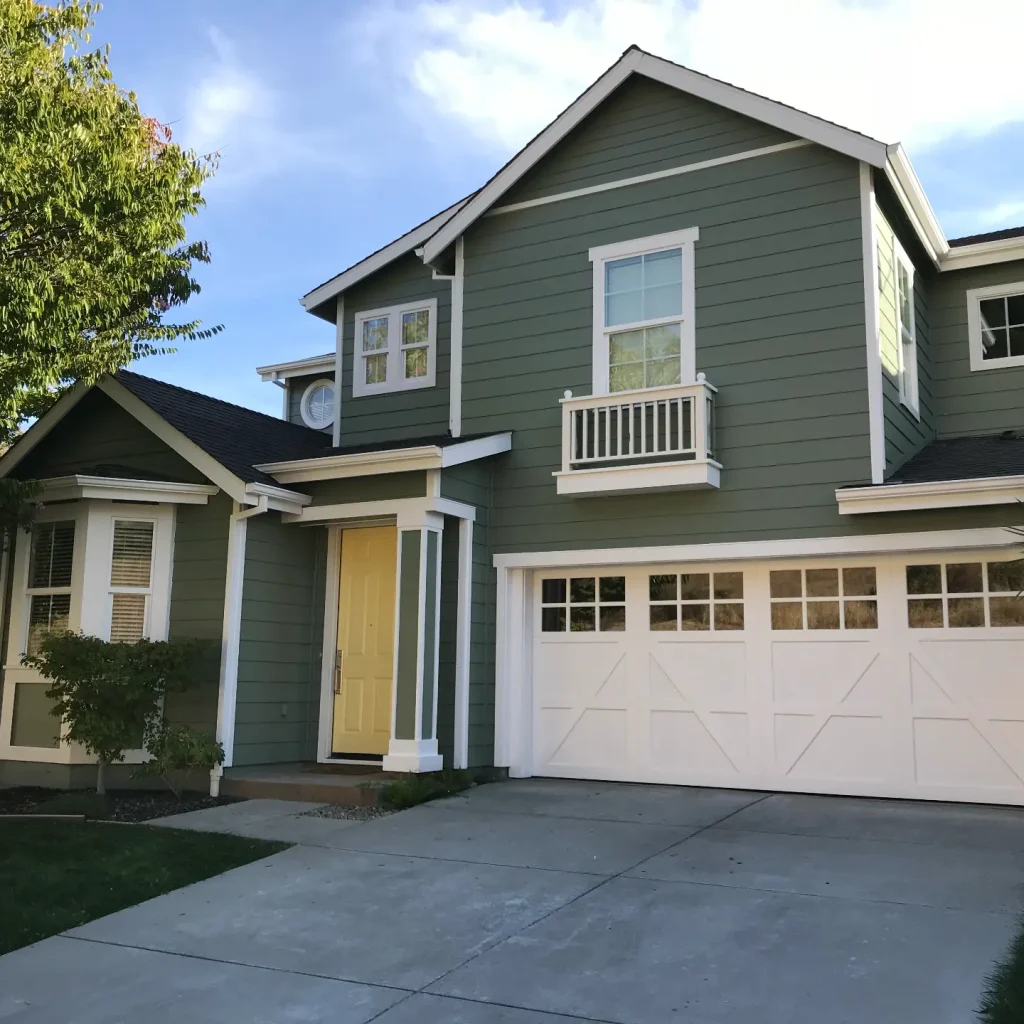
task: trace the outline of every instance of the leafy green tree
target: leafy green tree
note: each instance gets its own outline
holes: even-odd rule
[[[169,349],[175,339],[208,337],[220,328],[200,329],[200,321],[168,322],[169,313],[199,291],[192,267],[210,260],[206,243],[187,239],[185,221],[203,206],[201,187],[214,170],[215,160],[181,148],[172,141],[169,129],[140,112],[135,95],[118,88],[109,69],[109,49],[86,49],[99,4],[85,0],[58,0],[50,5],[27,0],[0,0],[0,448],[11,441],[28,418],[40,415],[62,391],[77,381],[90,383],[140,357]]]
[[[177,797],[181,797],[182,781],[190,771],[197,770],[209,771],[224,761],[223,746],[208,734],[183,725],[173,725],[161,722],[148,731],[146,737],[146,749],[150,757],[134,773],[139,777],[160,777]]]
[[[192,640],[160,641],[140,640],[134,643],[113,643],[75,632],[55,632],[42,635],[37,653],[22,656],[22,663],[37,670],[51,682],[46,695],[55,702],[51,713],[66,723],[68,739],[83,746],[97,761],[97,794],[105,794],[105,770],[109,764],[123,762],[127,750],[141,748],[146,737],[158,735],[162,728],[162,699],[167,693],[185,691],[194,683],[207,646]]]

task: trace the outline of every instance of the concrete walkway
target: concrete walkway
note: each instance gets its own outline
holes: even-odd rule
[[[0,958],[0,1021],[75,1024],[325,1022],[336,1024],[575,1024],[582,1022],[720,1024],[965,1024],[973,1020],[982,978],[1012,936],[1024,884],[1024,812],[1011,809],[533,780],[494,785],[367,823],[298,819],[328,826],[302,845]],[[292,827],[265,805],[263,821],[231,821],[232,830]]]

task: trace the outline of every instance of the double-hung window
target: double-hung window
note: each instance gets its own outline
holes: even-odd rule
[[[970,361],[972,371],[1024,365],[1024,281],[1009,284],[969,290],[967,294]]]
[[[69,626],[72,591],[72,575],[76,526],[75,519],[67,519],[33,524],[30,544],[27,595],[28,599],[27,634],[25,644],[25,653],[37,653],[40,639],[45,633],[65,631]]]
[[[918,365],[914,289],[914,266],[890,227],[886,223],[879,234],[878,253],[880,340],[882,363],[896,378],[901,403],[909,408],[915,416],[919,415]]]
[[[353,382],[353,397],[434,386],[436,362],[437,299],[430,299],[412,303],[356,313]]]
[[[109,639],[114,642],[135,642],[147,635],[148,615],[152,592],[152,569],[155,523],[149,520],[114,519],[113,523],[111,565],[109,578],[110,612]]]
[[[595,395],[691,383],[695,380],[694,323],[694,246],[699,234],[697,227],[680,231],[592,248],[589,254],[593,265],[594,309],[594,348],[593,367]]]

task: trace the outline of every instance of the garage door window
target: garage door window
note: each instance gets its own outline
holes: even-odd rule
[[[805,630],[874,629],[878,627],[876,571],[873,567],[772,570],[770,575],[771,621],[773,630]]]
[[[1024,597],[1019,596],[1024,589],[1024,559],[1005,562],[966,562],[912,565],[905,568],[908,598],[908,623],[911,628],[978,628],[988,626],[1024,626]]]
[[[742,630],[744,626],[743,576],[741,572],[712,573],[654,574],[649,577],[650,627],[652,631],[686,630],[705,631]]]
[[[600,577],[547,578],[542,580],[541,609],[541,632],[617,632],[625,630],[626,617],[625,600],[625,578],[621,576]]]

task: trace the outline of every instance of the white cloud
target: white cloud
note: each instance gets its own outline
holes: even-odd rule
[[[1024,200],[1011,200],[1001,202],[991,207],[972,213],[973,222],[987,228],[999,227],[1012,223],[1019,223],[1024,220]]]
[[[557,11],[528,0],[420,0],[400,13],[385,6],[392,53],[402,51],[410,85],[443,112],[467,125],[477,136],[506,150],[519,147],[579,94],[632,43],[691,68],[804,109],[889,142],[902,141],[918,150],[960,133],[983,133],[1024,117],[1024,96],[1017,64],[1005,47],[1024,35],[1024,5],[1018,0],[977,0],[966,8],[960,0],[597,0],[565,0]]]
[[[322,132],[286,126],[287,120],[279,94],[241,63],[230,39],[217,29],[211,28],[209,37],[214,57],[213,63],[188,94],[185,115],[176,126],[175,139],[202,154],[217,152],[220,156],[220,168],[214,180],[217,185],[235,184],[270,177],[298,166],[321,166],[341,163],[338,155],[342,150],[339,141]]]

